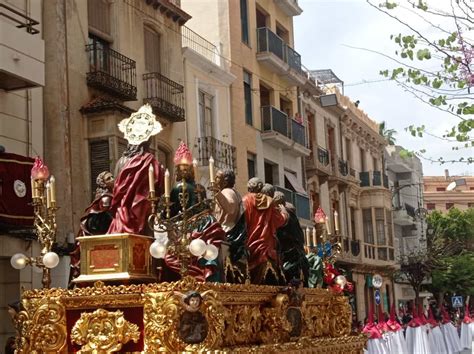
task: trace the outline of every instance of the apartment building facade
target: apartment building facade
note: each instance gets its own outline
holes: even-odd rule
[[[429,211],[437,210],[442,212],[446,212],[452,208],[457,208],[461,210],[466,210],[474,207],[474,176],[450,176],[448,170],[445,170],[445,176],[423,176],[424,192],[424,206]]]
[[[403,257],[423,250],[426,246],[426,234],[427,230],[426,219],[426,210],[423,206],[423,170],[421,162],[418,157],[414,156],[410,157],[401,157],[400,153],[404,147],[393,145],[388,145],[385,150],[385,157],[386,171],[392,196],[395,256],[396,260],[402,259]],[[397,279],[395,286],[395,297],[397,305],[404,305],[407,301],[412,300],[415,296],[414,289],[403,279]],[[420,297],[427,297],[430,293],[421,293]]]
[[[307,78],[302,68],[300,55],[294,50],[293,35],[293,17],[303,12],[296,1],[244,0],[224,2],[206,1],[198,3],[187,0],[182,0],[182,6],[192,17],[187,26],[204,36],[220,49],[220,55],[227,60],[231,72],[236,78],[231,87],[232,139],[236,149],[237,188],[242,191],[246,191],[246,184],[249,178],[257,176],[284,192],[288,200],[296,204],[300,219],[304,223],[310,223],[309,199],[306,190],[303,163],[304,157],[309,155],[300,106],[297,87],[305,83]]]
[[[43,155],[43,87],[45,83],[45,53],[41,12],[42,8],[42,1],[21,1],[8,0],[0,2],[0,152],[0,198],[2,206],[0,212],[0,318],[4,319],[0,328],[0,348],[4,348],[7,338],[15,333],[9,318],[7,304],[19,300],[22,287],[29,289],[38,287],[42,283],[39,275],[34,272],[31,266],[20,271],[12,268],[10,264],[10,257],[16,253],[31,255],[39,254],[39,250],[35,242],[32,228],[33,212],[26,199],[31,195],[29,175],[34,155]]]

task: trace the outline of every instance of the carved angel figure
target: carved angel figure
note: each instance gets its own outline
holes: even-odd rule
[[[174,292],[181,297],[181,302],[185,310],[180,317],[178,324],[178,330],[179,336],[184,343],[193,344],[200,343],[205,340],[208,333],[209,327],[208,322],[204,314],[200,311],[206,291],[202,295],[195,291],[191,291],[185,294]]]

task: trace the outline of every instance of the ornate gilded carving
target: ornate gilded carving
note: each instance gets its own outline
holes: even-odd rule
[[[29,301],[23,300],[23,306],[25,310],[19,312],[16,319],[16,327],[20,337],[16,340],[17,352],[20,353],[52,352],[59,352],[65,346],[67,336],[65,314],[65,309],[57,297],[52,298],[45,298],[34,301]]]
[[[286,317],[286,313],[289,302],[288,295],[284,294],[277,294],[272,302],[272,306],[267,308],[262,308],[262,314],[263,318],[262,329],[260,333],[260,338],[263,343],[275,343],[282,342],[284,338],[289,337],[289,333],[292,328]]]
[[[163,293],[145,293],[144,315],[145,331],[145,350],[154,352],[164,348],[169,351],[198,351],[217,348],[221,343],[224,330],[224,309],[216,291],[208,290],[200,293],[199,284],[193,278],[187,277],[181,281],[173,284],[176,290]],[[191,301],[186,303],[186,295],[177,290],[191,291],[199,295],[200,302],[194,305]]]
[[[121,350],[123,344],[127,343],[131,340],[138,342],[140,335],[139,327],[135,324],[128,322],[124,317],[123,312],[119,310],[112,312],[102,309],[98,309],[91,313],[82,313],[80,317],[73,326],[71,333],[71,342],[81,345],[81,351],[90,351],[109,352]]]

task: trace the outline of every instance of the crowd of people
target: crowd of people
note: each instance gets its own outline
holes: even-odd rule
[[[368,317],[361,331],[369,337],[365,353],[370,354],[467,354],[473,352],[474,330],[474,313],[470,313],[468,303],[464,309],[463,316],[458,312],[451,315],[444,306],[437,308],[431,305],[425,308],[420,304],[417,309],[414,304],[410,310],[401,309],[397,315],[393,304],[389,316],[379,307],[377,319],[374,318],[374,308],[370,308]]]

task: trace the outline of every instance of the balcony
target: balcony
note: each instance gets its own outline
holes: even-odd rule
[[[299,218],[307,220],[311,220],[310,213],[310,204],[309,197],[306,195],[292,191],[283,187],[275,186],[275,190],[282,192],[285,196],[286,201],[294,205],[296,209],[296,214]]]
[[[38,26],[39,22],[27,16],[21,12],[5,4],[0,3],[0,89],[8,91],[45,86],[44,54],[44,42],[38,34],[39,32]]]
[[[303,72],[301,64],[301,58],[300,54],[286,44],[283,39],[266,27],[257,28],[257,60],[283,78],[291,85],[303,85],[307,79]]]
[[[280,8],[286,15],[291,17],[300,15],[303,11],[299,6],[298,4],[298,0],[275,0],[276,5],[280,7]]]
[[[115,51],[96,42],[85,46],[89,57],[89,71],[86,76],[88,86],[92,87],[105,92],[119,99],[126,101],[136,100],[137,93],[136,80],[136,62],[116,51]]]
[[[261,106],[262,128],[261,136],[263,140],[276,147],[284,150],[290,154],[298,157],[305,156],[309,156],[311,151],[306,146],[304,126],[294,120],[289,118],[285,113],[272,106]]]
[[[197,148],[197,157],[198,161],[201,166],[208,166],[209,162],[209,158],[212,156],[215,161],[215,167],[221,169],[231,169],[235,171],[236,167],[236,149],[235,147],[210,136],[206,137],[197,137],[195,143],[195,148]]]
[[[153,73],[147,73],[143,75],[143,78],[145,86],[145,97],[143,101],[145,103],[149,103],[153,108],[154,112],[158,115],[168,119],[172,122],[179,122],[185,120],[184,95],[184,90],[183,86],[179,84],[159,73],[155,72]]]
[[[388,176],[384,174],[381,173],[381,171],[367,171],[365,172],[361,172],[359,173],[360,185],[362,187],[379,187],[388,188]]]
[[[332,173],[329,177],[330,187],[338,184],[341,189],[346,188],[351,180],[352,179],[349,173],[348,161],[344,160],[337,156],[335,156],[331,159],[332,161]]]
[[[339,262],[352,263],[360,263],[361,259],[360,244],[360,240],[352,240],[346,237],[341,237],[341,241],[342,252],[338,260]]]
[[[331,173],[331,168],[329,158],[329,154],[327,150],[321,147],[317,147],[315,152],[313,152],[311,156],[306,159],[306,170],[308,174],[308,178],[315,174],[320,177],[320,183],[324,183],[328,177]]]

